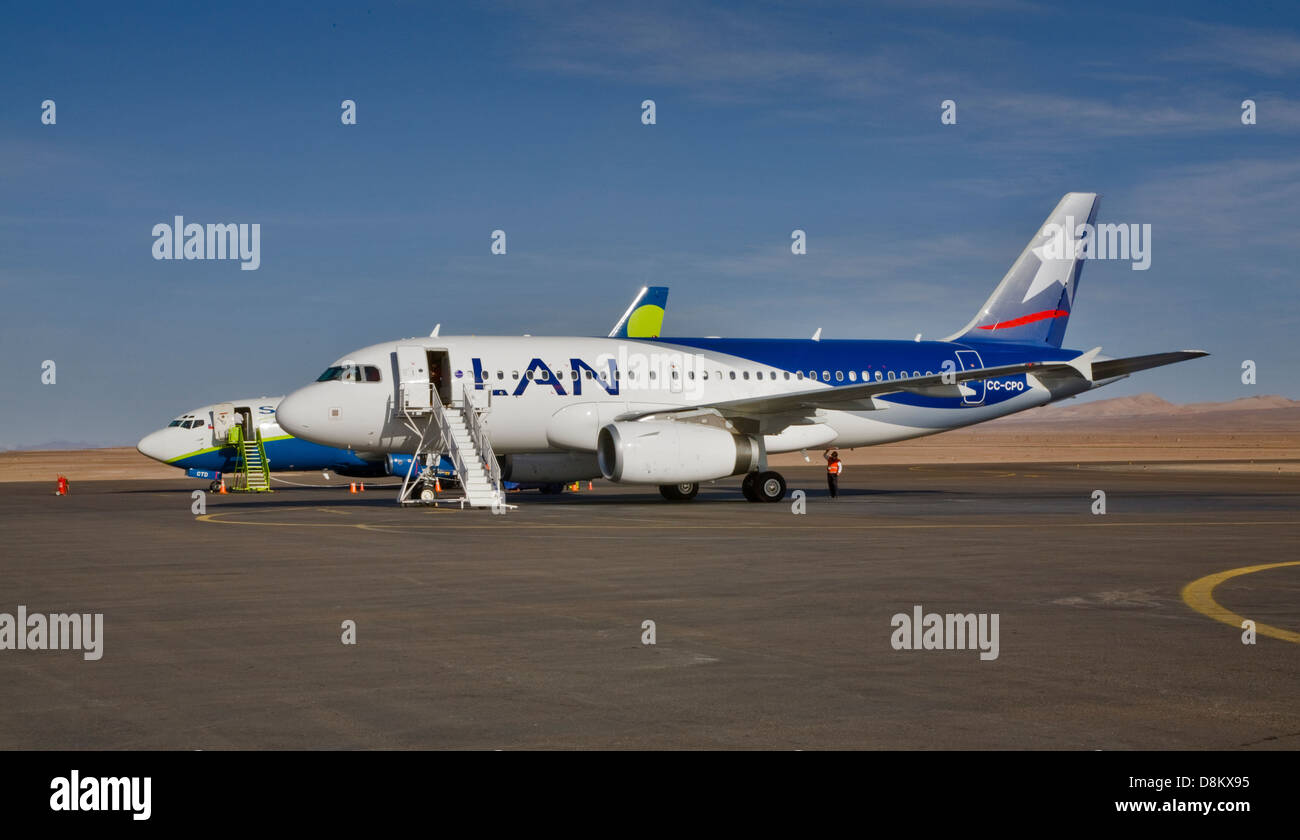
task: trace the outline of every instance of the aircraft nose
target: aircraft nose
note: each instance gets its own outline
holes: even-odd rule
[[[283,430],[296,437],[307,437],[312,431],[313,425],[319,425],[316,421],[322,418],[315,416],[321,412],[315,411],[315,401],[310,394],[305,394],[303,388],[286,396],[279,404],[276,410],[276,422]]]
[[[162,462],[167,462],[167,448],[165,442],[166,435],[165,430],[158,430],[146,436],[138,442],[137,449],[140,453],[152,459]]]

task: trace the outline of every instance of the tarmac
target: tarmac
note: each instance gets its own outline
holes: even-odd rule
[[[818,467],[782,469],[806,498],[768,505],[745,502],[734,478],[706,486],[692,503],[666,503],[654,489],[597,484],[562,496],[515,493],[511,512],[397,507],[394,487],[348,490],[284,487],[271,494],[205,496],[206,511],[195,514],[194,480],[74,481],[68,497],[55,496],[53,482],[0,484],[0,613],[103,613],[103,658],[89,662],[76,650],[0,650],[0,749],[440,748],[1298,749],[1300,733],[1300,475],[1128,465],[1047,464],[887,466],[848,465],[838,500],[830,500]],[[998,657],[982,659],[978,649],[896,650],[894,616],[928,612],[998,616]],[[1242,617],[1256,623],[1256,644],[1243,644]],[[355,622],[355,644],[344,644],[345,622]]]

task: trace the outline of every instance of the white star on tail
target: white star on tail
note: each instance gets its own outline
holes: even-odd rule
[[[1031,251],[1041,261],[1022,300],[1026,302],[1054,284],[1060,284],[1063,288],[1067,287],[1080,246],[1079,241],[1082,237],[1082,231],[1077,229],[1068,241],[1065,236],[1065,231],[1060,225],[1050,224],[1043,229],[1043,235],[1048,240]]]

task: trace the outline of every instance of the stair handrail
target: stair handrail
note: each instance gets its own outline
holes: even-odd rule
[[[432,417],[441,443],[441,450],[450,457],[468,501],[470,471],[465,454],[457,444],[451,428],[448,416],[448,410],[458,410],[482,462],[475,467],[483,470],[487,475],[495,503],[502,503],[504,499],[502,475],[488,433],[478,413],[469,399],[453,400],[451,405],[444,404],[436,387],[431,382],[415,381],[402,381],[399,385],[398,397],[399,405],[395,407],[413,430],[418,428],[407,405],[406,392],[408,388],[429,388],[429,413]]]
[[[463,398],[460,406],[466,425],[488,475],[491,488],[499,503],[503,500],[501,472],[486,427],[470,398]]]
[[[450,456],[457,474],[461,479],[462,488],[468,496],[468,473],[464,456],[456,444],[446,413],[446,409],[436,388],[430,382],[431,404],[432,411],[441,441],[443,450]]]
[[[260,469],[265,487],[269,490],[270,488],[269,462],[266,453],[261,427],[259,426],[254,429],[255,441],[260,463]]]

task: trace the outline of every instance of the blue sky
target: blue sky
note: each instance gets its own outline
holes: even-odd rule
[[[1064,191],[1100,192],[1100,221],[1152,224],[1152,268],[1138,273],[1115,261],[1086,266],[1066,344],[1120,355],[1203,347],[1212,358],[1143,374],[1098,393],[1102,397],[1149,391],[1183,402],[1277,393],[1300,398],[1295,341],[1300,313],[1300,11],[1292,4],[1181,3],[1141,10],[1131,3],[913,2],[896,3],[564,4],[180,5],[27,4],[10,10],[0,34],[0,342],[0,448],[53,440],[129,443],[186,409],[217,400],[294,390],[351,348],[443,327],[443,333],[603,334],[642,283],[671,285],[668,334],[744,336],[942,337],[967,322]],[[180,213],[187,221],[260,223],[260,270],[220,261],[154,261],[152,227]],[[807,230],[809,254],[790,255],[790,231]],[[1258,362],[1259,385],[1240,384],[1242,359]],[[490,255],[490,232],[507,231],[508,255]],[[958,125],[940,125],[940,102],[956,100]],[[1242,99],[1258,102],[1258,125],[1241,125]],[[342,99],[357,101],[357,126],[339,122]],[[657,101],[657,125],[641,125],[642,99]],[[40,384],[42,360],[57,361],[57,385]],[[56,101],[57,125],[41,124],[42,100]]]

